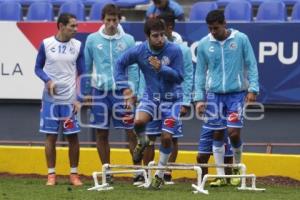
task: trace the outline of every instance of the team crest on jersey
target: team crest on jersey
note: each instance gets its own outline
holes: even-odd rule
[[[53,47],[49,50],[54,53],[55,53],[56,50],[55,47]]]
[[[123,42],[118,42],[116,46],[116,50],[119,52],[121,52],[125,50],[126,48],[126,44]]]
[[[208,50],[210,52],[214,52],[214,47],[212,46],[210,46]]]
[[[164,65],[169,65],[170,64],[170,60],[167,56],[163,56],[161,60],[161,64]]]
[[[103,44],[98,44],[97,47],[100,51],[101,50],[103,49]]]
[[[237,43],[235,42],[231,42],[229,46],[230,49],[233,50],[237,49]]]
[[[70,54],[74,55],[75,53],[75,48],[71,47],[70,48],[69,50]]]

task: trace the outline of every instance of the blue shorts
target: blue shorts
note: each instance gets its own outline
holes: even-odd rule
[[[212,93],[207,93],[206,100],[207,105],[206,106],[204,122],[205,122],[204,128],[215,130],[220,130],[228,128],[226,127],[239,128],[243,128],[243,111],[246,92],[237,92],[235,93],[220,94]]]
[[[124,100],[123,95],[121,91],[101,91],[94,88],[93,89],[93,104],[91,108],[91,109],[90,121],[91,127],[101,129],[109,129],[110,127],[110,119],[112,119],[113,124],[114,128],[123,129],[133,129],[133,120],[130,123],[123,121],[123,117],[127,115],[132,116],[133,119],[133,113],[134,112],[126,110],[124,106]]]
[[[150,135],[159,136],[161,135],[162,125],[162,120],[154,120],[147,123],[145,133],[146,135]],[[182,126],[182,122],[180,119],[176,125],[175,133],[171,136],[174,138],[178,138],[183,137]]]
[[[71,104],[61,104],[43,101],[42,103],[42,107],[40,113],[40,127],[39,131],[42,133],[53,134],[58,134],[60,123],[63,123],[63,130],[62,130],[64,134],[72,134],[80,132],[80,129],[79,124],[77,119],[77,115],[73,114],[73,105]]]
[[[198,151],[201,154],[211,154],[213,153],[212,149],[213,143],[213,136],[214,130],[207,129],[203,126],[201,130],[199,142]],[[229,140],[227,129],[225,129],[224,136],[225,153],[225,157],[232,157],[233,155],[232,148],[231,150],[230,138]]]
[[[153,127],[158,124],[159,126],[157,129],[155,126],[155,130],[150,130],[149,128],[147,129],[153,133],[163,132],[161,131],[167,132],[173,135],[176,134],[177,129],[181,129],[180,126],[181,125],[180,116],[181,100],[179,100],[174,102],[160,101],[152,101],[148,99],[144,98],[142,98],[137,108],[136,112],[145,112],[152,116],[153,123],[158,120],[157,124],[151,125],[153,129]]]

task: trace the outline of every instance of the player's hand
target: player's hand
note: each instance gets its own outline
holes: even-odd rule
[[[154,56],[150,56],[148,59],[149,62],[152,66],[154,70],[158,72],[159,71],[161,67],[161,63],[159,59],[158,58]]]
[[[196,112],[200,115],[204,113],[205,109],[205,102],[202,102],[200,101],[196,103]]]
[[[188,112],[190,108],[189,106],[181,106],[180,112],[180,116],[182,117],[186,115]]]
[[[55,87],[55,83],[51,80],[49,80],[46,84],[48,92],[50,96],[54,96],[56,94]]]
[[[76,113],[80,110],[81,104],[80,102],[76,100],[76,101],[73,102],[73,113],[76,114],[78,114]]]
[[[93,103],[92,102],[93,99],[91,95],[87,95],[83,97],[83,102],[85,105],[89,105]]]
[[[133,95],[133,93],[131,89],[128,88],[124,90],[123,93],[125,104],[125,109],[130,110],[132,109],[134,104],[136,100]]]
[[[246,94],[245,102],[248,103],[255,102],[256,101],[256,97],[257,95],[256,94],[252,92],[248,92],[247,96]]]

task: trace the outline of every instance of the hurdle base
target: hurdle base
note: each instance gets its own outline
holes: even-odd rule
[[[239,187],[236,189],[241,190],[255,191],[264,191],[267,189],[263,188],[258,188],[254,187],[256,188],[250,187]]]
[[[208,195],[209,194],[208,190],[205,190],[199,186],[194,184],[192,184],[192,187],[196,190],[192,192],[195,194],[200,193]]]
[[[172,181],[167,181],[163,183],[165,184],[163,185],[174,185],[176,183]]]
[[[110,190],[111,190],[114,188],[108,185],[110,184],[107,183],[105,184],[97,185],[93,187],[87,189],[90,191],[95,190],[99,191]]]

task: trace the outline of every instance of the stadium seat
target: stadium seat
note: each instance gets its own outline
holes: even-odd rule
[[[218,8],[218,7],[216,2],[198,2],[194,4],[193,4],[190,12],[189,19],[191,21],[205,21],[206,16],[209,11],[213,10]]]
[[[60,13],[66,12],[74,14],[77,18],[77,20],[82,21],[84,21],[85,17],[85,15],[84,4],[80,1],[69,1],[71,2],[67,2],[63,4],[62,4],[59,10],[59,14]]]
[[[297,2],[293,7],[293,8],[291,16],[291,21],[300,21],[300,2]]]
[[[96,3],[92,4],[92,6],[90,11],[89,20],[98,20],[98,22],[101,18],[102,12],[103,7],[107,4],[110,3],[114,3],[114,1],[112,0],[101,0],[101,2]]]
[[[80,1],[81,2],[85,0],[50,0],[53,5],[59,5],[59,6],[65,3],[77,1]]]
[[[52,21],[53,19],[53,7],[51,3],[49,2],[44,2],[40,1],[42,2],[38,2],[32,3],[29,7],[27,16],[27,20],[30,21]]]
[[[300,0],[282,0],[285,4],[287,6],[292,6],[296,4],[298,2],[300,2]]]
[[[260,6],[259,6],[256,18],[257,21],[277,21],[282,22],[286,20],[286,7],[284,3],[282,1],[278,0],[279,1],[266,1],[260,4]]]
[[[223,7],[227,5],[229,3],[235,1],[243,1],[241,0],[217,0],[217,4],[219,7]],[[248,0],[242,0],[245,1],[250,1]]]
[[[268,1],[266,0],[249,0],[249,1],[252,5],[253,6],[258,6],[265,1]]]
[[[114,0],[115,4],[121,8],[132,8],[136,6],[137,5],[143,4],[147,4],[150,3],[150,0]]]
[[[252,4],[247,1],[231,1],[231,2],[227,4],[224,10],[224,13],[226,20],[231,21],[243,21],[250,22],[252,18]]]
[[[30,5],[37,2],[49,2],[52,0],[17,0],[19,2],[23,5]],[[13,0],[15,1],[17,1],[15,0]]]
[[[21,21],[22,19],[22,11],[21,4],[17,2],[13,1],[5,1],[1,3],[0,4],[0,20],[13,21]]]

